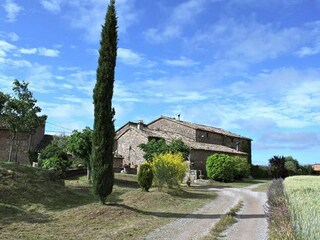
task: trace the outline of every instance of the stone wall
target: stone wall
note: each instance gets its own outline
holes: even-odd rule
[[[170,132],[177,133],[181,135],[195,140],[196,136],[196,130],[190,127],[188,127],[182,124],[165,119],[160,119],[148,125],[148,127],[152,129],[166,131],[170,133]]]
[[[209,132],[201,130],[196,130],[196,141],[199,142],[207,143],[211,144],[224,145],[224,136],[220,134]]]
[[[27,134],[17,134],[17,139],[19,143],[18,148],[19,150],[17,156],[17,160],[20,164],[21,163],[29,164],[29,155],[28,151],[29,137]],[[5,129],[0,129],[0,161],[8,161],[9,159],[9,154],[11,143],[11,136],[9,130]],[[41,141],[44,135],[44,129],[43,127],[39,127],[36,131],[31,140],[31,149],[34,149]]]
[[[117,147],[116,151],[118,155],[119,153],[123,158],[123,164],[132,165],[139,165],[146,161],[143,157],[144,153],[138,146],[139,144],[148,142],[148,138],[139,131],[139,130],[131,128],[120,137],[117,141]]]
[[[205,143],[223,145],[234,149],[243,152],[250,154],[248,159],[250,164],[251,164],[251,141],[248,139],[234,137],[222,135],[217,133],[209,132],[201,130],[197,130],[196,133],[196,141]]]
[[[0,129],[0,161],[8,161],[9,154],[10,142],[10,134],[8,130],[4,129]]]

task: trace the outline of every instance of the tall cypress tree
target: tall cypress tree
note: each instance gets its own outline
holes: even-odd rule
[[[99,196],[101,203],[105,204],[107,196],[112,192],[114,182],[113,161],[113,151],[115,131],[114,126],[114,110],[112,106],[112,102],[117,51],[117,20],[115,8],[115,0],[110,0],[110,2],[105,19],[105,23],[102,27],[97,74],[96,84],[93,92],[94,106],[94,124],[92,144],[93,144],[92,153],[92,180],[94,193]]]

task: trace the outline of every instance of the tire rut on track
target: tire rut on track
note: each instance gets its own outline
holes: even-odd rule
[[[263,206],[266,200],[266,193],[252,192],[249,186],[248,188],[226,188],[222,189],[210,188],[209,190],[216,191],[218,195],[216,199],[191,214],[189,214],[182,218],[175,220],[152,232],[145,236],[145,239],[151,240],[158,239],[192,240],[201,239],[205,236],[208,235],[213,226],[218,222],[223,214],[225,214],[240,201],[243,201],[243,206],[237,216],[238,222],[222,234],[226,236],[226,240],[262,240],[267,239],[267,221],[264,212]]]

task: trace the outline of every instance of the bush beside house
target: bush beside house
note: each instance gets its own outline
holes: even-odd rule
[[[250,165],[245,158],[242,158],[237,156],[233,157],[228,155],[222,154],[214,154],[210,156],[209,156],[206,162],[206,166],[207,176],[212,179],[218,181],[229,182],[246,177],[248,177],[250,173]]]

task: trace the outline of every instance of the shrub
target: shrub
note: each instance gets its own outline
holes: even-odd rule
[[[54,157],[65,160],[68,160],[68,156],[66,152],[61,148],[58,145],[54,144],[49,144],[41,153],[40,158],[42,159],[46,159]]]
[[[234,178],[237,179],[241,179],[249,176],[250,174],[250,165],[247,160],[247,159],[242,157],[236,156],[234,157],[232,157],[232,159],[234,162],[234,171],[235,169]]]
[[[64,172],[65,171],[67,167],[71,166],[72,162],[67,160],[65,160],[61,158],[54,157],[50,157],[50,158],[45,159],[40,162],[40,166],[43,168],[56,171],[60,171]]]
[[[269,235],[270,239],[296,239],[293,227],[291,221],[291,217],[289,212],[285,195],[284,191],[283,180],[281,179],[277,179],[272,182],[269,187],[267,194],[268,199],[267,204],[267,217],[269,225]]]
[[[271,178],[270,168],[267,166],[256,165],[252,165],[251,172],[253,178]]]
[[[214,154],[210,156],[209,156],[206,162],[206,166],[207,176],[212,179],[220,181],[229,182],[234,180],[235,172],[234,161],[230,156],[223,154]]]
[[[303,165],[298,167],[300,168],[297,171],[298,175],[315,175],[315,171],[313,169],[312,165]]]
[[[167,153],[163,154],[155,155],[153,159],[152,166],[153,171],[154,175],[154,182],[160,191],[164,185],[165,183],[170,188],[174,186],[178,186],[179,182],[181,182],[187,170],[187,163],[184,161],[182,153],[176,153],[172,154],[171,153]]]
[[[145,163],[140,166],[140,169],[138,173],[138,183],[143,190],[148,191],[152,185],[153,179],[153,173],[151,165],[149,163]]]

